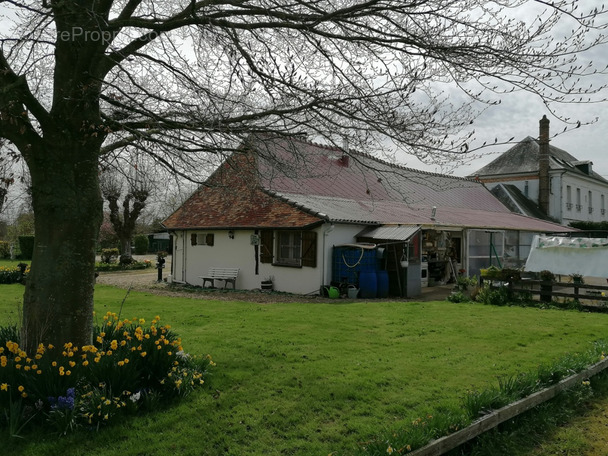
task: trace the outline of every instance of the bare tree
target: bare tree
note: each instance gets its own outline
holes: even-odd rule
[[[131,241],[136,228],[136,223],[142,212],[146,206],[146,202],[151,192],[151,181],[140,175],[138,179],[126,179],[126,183],[115,174],[110,173],[102,176],[101,183],[102,194],[108,203],[110,221],[115,232],[119,240],[121,248],[120,264],[128,264],[133,262],[131,246]]]
[[[4,16],[13,22],[0,30],[0,136],[17,147],[30,170],[36,227],[35,253],[24,298],[24,338],[31,349],[40,341],[60,344],[68,340],[81,345],[91,340],[95,243],[102,218],[102,197],[99,184],[99,162],[121,155],[127,146],[143,152],[178,176],[196,177],[200,170],[232,151],[250,133],[292,134],[301,130],[333,142],[347,135],[353,148],[366,148],[388,138],[421,158],[455,157],[469,149],[467,129],[478,111],[478,103],[498,103],[502,93],[521,89],[538,95],[548,104],[595,100],[601,89],[580,84],[597,70],[591,64],[579,64],[577,54],[603,42],[604,12],[591,0],[588,12],[578,12],[578,1],[470,0],[262,0],[240,1],[228,0],[155,2],[150,0],[10,0],[3,2]],[[448,85],[460,89],[461,97],[438,90]],[[525,15],[531,3],[540,8],[531,18]],[[560,27],[559,40],[552,35]]]

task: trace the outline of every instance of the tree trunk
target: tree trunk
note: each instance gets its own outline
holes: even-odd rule
[[[34,352],[39,343],[51,343],[60,347],[68,341],[78,346],[91,343],[93,322],[93,302],[96,244],[102,219],[102,200],[99,188],[97,155],[75,141],[71,144],[62,143],[63,149],[58,146],[58,142],[45,141],[45,153],[35,153],[37,158],[28,162],[32,181],[32,198],[35,215],[35,244],[33,258],[24,296],[22,342],[28,353]]]
[[[130,237],[126,237],[120,236],[121,253],[119,262],[122,264],[129,264],[133,262],[131,247],[131,241]]]

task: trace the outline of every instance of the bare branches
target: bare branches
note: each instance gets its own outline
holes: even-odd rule
[[[348,135],[353,146],[364,149],[387,138],[404,149],[426,160],[460,157],[471,150],[472,131],[467,130],[476,115],[513,91],[528,91],[541,99],[558,116],[558,104],[602,101],[605,85],[587,85],[586,79],[606,70],[580,60],[580,54],[606,42],[604,9],[594,1],[584,12],[576,1],[472,0],[390,0],[296,1],[260,0],[249,2],[213,0],[165,2],[161,4],[147,0],[105,0],[88,9],[83,5],[61,17],[58,37],[65,35],[60,60],[55,60],[53,93],[55,106],[61,105],[65,117],[70,106],[80,110],[92,108],[87,121],[104,142],[100,154],[112,154],[129,145],[146,152],[179,174],[213,156],[232,150],[250,133],[307,131],[310,135],[333,143]],[[25,36],[28,46],[3,38],[11,60],[26,72],[42,56],[50,56],[53,47],[39,27]],[[12,0],[33,23],[54,27],[59,9],[41,10],[27,1]],[[35,126],[46,121],[48,115],[27,96],[28,116]],[[86,26],[69,20],[70,15],[86,19]],[[73,58],[75,68],[59,72]]]

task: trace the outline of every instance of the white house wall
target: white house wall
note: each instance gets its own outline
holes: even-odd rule
[[[586,176],[562,170],[551,171],[550,180],[549,215],[563,225],[567,225],[573,221],[588,221],[595,222],[608,221],[608,185]],[[498,182],[486,182],[486,188],[491,189],[500,183],[517,187],[523,194],[533,201],[538,202],[539,184],[538,179],[514,178],[510,180],[506,177]],[[580,207],[577,207],[577,189],[580,189],[581,195]],[[567,185],[571,187],[571,198],[568,202]],[[604,208],[601,204],[601,195],[604,195]],[[591,206],[589,202],[589,191],[592,195]]]
[[[562,178],[560,200],[554,203],[562,208],[562,214],[563,225],[577,220],[597,222],[608,221],[607,209],[608,201],[608,184],[603,184],[596,180],[570,173],[566,173]],[[577,201],[576,190],[581,189],[581,201],[580,208],[577,208]],[[572,200],[569,205],[567,199],[567,186],[571,187]],[[601,206],[601,196],[604,195],[604,207]],[[592,198],[590,205],[589,196],[590,191]]]
[[[236,283],[236,289],[259,289],[261,281],[272,277],[275,290],[299,294],[309,294],[318,293],[322,285],[329,285],[331,278],[333,245],[355,242],[355,235],[363,229],[363,225],[333,225],[325,224],[314,230],[317,234],[317,267],[294,267],[276,266],[269,263],[261,263],[258,257],[258,269],[256,275],[256,261],[255,246],[250,243],[255,230],[233,230],[234,237],[231,239],[227,230],[174,231],[173,271],[172,280],[202,286],[203,282],[202,278],[211,267],[222,267],[239,268],[239,274]],[[214,235],[214,245],[191,245],[191,233]],[[217,281],[216,286],[223,286],[223,281]]]

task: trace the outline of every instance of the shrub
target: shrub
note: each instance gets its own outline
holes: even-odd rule
[[[11,284],[18,283],[22,282],[29,272],[29,266],[21,262],[17,267],[0,267],[0,284]]]
[[[544,271],[540,271],[539,276],[541,281],[551,281],[551,282],[555,280],[555,276],[551,271],[547,270],[542,270]]]
[[[27,425],[51,426],[60,434],[64,434],[79,426],[96,429],[122,415],[148,409],[159,402],[168,403],[176,398],[185,396],[203,383],[208,368],[214,364],[209,356],[201,358],[188,355],[183,351],[180,338],[172,332],[169,325],[160,326],[158,315],[147,327],[144,320],[120,320],[116,314],[108,312],[102,324],[95,328],[93,344],[80,347],[67,343],[63,348],[40,344],[36,353],[25,353],[18,345],[18,333],[14,327],[0,329],[0,428],[7,427],[13,436]]]
[[[459,303],[471,301],[471,299],[470,298],[460,291],[456,291],[452,293],[447,297],[448,302],[449,301],[455,303]]]
[[[120,253],[118,248],[107,248],[101,250],[101,263],[110,264],[114,263],[118,257]]]
[[[503,306],[511,304],[513,299],[513,293],[506,287],[497,287],[495,288],[486,282],[483,287],[481,287],[476,297],[476,300],[484,304],[489,305],[494,305]]]
[[[141,262],[134,261],[130,263],[96,263],[95,268],[96,272],[114,272],[132,270],[139,270],[149,268],[153,265],[150,260],[145,260]]]
[[[479,282],[476,276],[471,277],[467,277],[463,275],[457,277],[456,282],[455,289],[458,291],[469,291],[473,289],[477,286]]]
[[[0,259],[10,259],[11,257],[11,252],[10,243],[7,241],[0,241]]]
[[[34,247],[35,243],[35,237],[30,235],[26,236],[19,236],[18,238],[21,255],[21,259],[27,260],[31,260],[33,256]]]
[[[149,245],[149,241],[148,236],[141,234],[136,236],[135,236],[134,240],[135,254],[139,255],[143,255],[147,253],[148,251]]]

